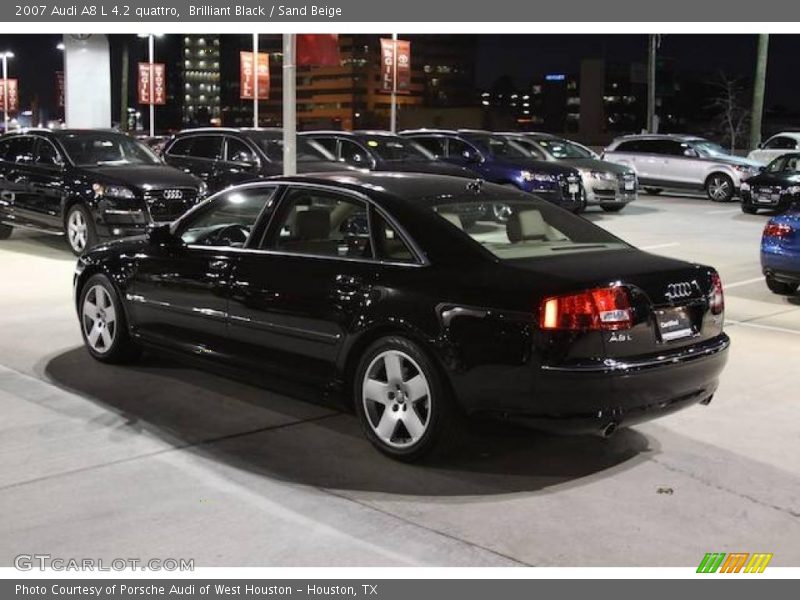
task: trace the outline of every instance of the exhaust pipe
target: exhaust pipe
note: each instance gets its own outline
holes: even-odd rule
[[[618,427],[616,423],[612,422],[607,425],[601,430],[601,437],[606,438],[610,438],[616,431]]]

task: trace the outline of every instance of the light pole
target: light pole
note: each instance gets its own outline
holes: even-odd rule
[[[3,105],[4,113],[4,133],[8,133],[9,117],[9,103],[8,72],[8,60],[14,57],[14,53],[7,51],[0,54],[2,61],[3,91],[4,93],[3,97],[4,101]]]
[[[296,34],[283,34],[283,159],[283,176],[296,175],[296,117]]]
[[[257,32],[252,35],[252,46],[254,79],[253,96],[253,116],[254,114],[253,124],[254,128],[259,128],[259,54],[259,36]]]
[[[150,98],[149,109],[150,137],[155,137],[155,114],[154,91],[154,45],[155,37],[161,37],[161,35],[149,34],[139,34],[139,38],[148,38],[148,52],[149,74],[149,100]]]
[[[396,133],[397,107],[397,54],[398,36],[397,32],[392,34],[393,46],[393,75],[392,73],[393,80],[391,96],[390,113],[390,130],[392,134]]]

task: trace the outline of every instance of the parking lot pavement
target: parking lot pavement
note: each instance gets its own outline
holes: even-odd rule
[[[642,565],[693,566],[709,551],[773,551],[773,565],[800,565],[800,407],[795,370],[800,339],[800,301],[769,294],[759,275],[758,244],[766,216],[743,215],[735,204],[719,205],[689,197],[645,196],[618,215],[590,211],[587,217],[645,250],[717,266],[726,286],[728,330],[733,342],[730,362],[714,401],[620,433],[610,439],[555,437],[497,425],[479,426],[463,455],[423,466],[402,465],[379,456],[364,440],[353,417],[154,355],[131,368],[100,365],[83,352],[71,298],[72,259],[58,238],[18,233],[0,244],[0,405],[0,565],[10,565],[16,553],[46,552],[65,557],[195,557],[198,566],[272,565]]]

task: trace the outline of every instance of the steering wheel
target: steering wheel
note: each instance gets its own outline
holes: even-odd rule
[[[250,231],[249,227],[237,224],[233,224],[224,227],[217,232],[215,236],[216,245],[233,246],[243,246],[249,237]]]

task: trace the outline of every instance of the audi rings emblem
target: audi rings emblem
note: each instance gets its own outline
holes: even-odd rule
[[[665,295],[669,300],[673,300],[687,298],[692,295],[693,285],[689,282],[681,282],[677,283],[668,284]]]
[[[183,192],[178,189],[168,189],[163,192],[163,198],[166,200],[179,200],[183,198]]]

